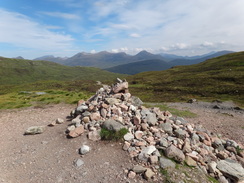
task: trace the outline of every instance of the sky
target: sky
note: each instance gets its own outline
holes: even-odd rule
[[[0,56],[9,57],[14,57],[21,56],[28,59],[32,59],[46,55],[52,55],[62,57],[69,57],[74,55],[79,52],[96,53],[100,51],[117,52],[125,52],[132,55],[144,50],[154,53],[166,53],[187,56],[199,55],[215,51],[225,50],[240,51],[244,51],[244,0],[134,0],[0,0]]]

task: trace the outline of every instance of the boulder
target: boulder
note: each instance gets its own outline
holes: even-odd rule
[[[168,158],[172,158],[177,161],[179,162],[183,162],[185,160],[185,156],[183,152],[179,149],[173,145],[172,145],[167,148],[166,149],[165,154]]]
[[[124,128],[126,127],[119,122],[116,122],[118,121],[111,119],[109,119],[107,120],[103,123],[103,127],[108,130],[114,131],[118,131],[123,128]]]
[[[230,179],[235,182],[239,182],[244,181],[244,168],[237,162],[233,160],[229,159],[224,159],[226,160],[221,160],[218,162],[217,163],[217,167],[224,176]]]
[[[33,126],[28,128],[27,128],[24,134],[27,135],[31,135],[40,134],[44,132],[45,128],[45,126]]]

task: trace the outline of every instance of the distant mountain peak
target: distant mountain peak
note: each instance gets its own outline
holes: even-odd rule
[[[15,57],[15,59],[25,59],[21,56],[17,56],[19,57]]]

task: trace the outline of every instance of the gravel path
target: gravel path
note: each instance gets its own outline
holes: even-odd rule
[[[60,104],[52,106],[50,105],[43,108],[30,108],[14,110],[4,110],[0,111],[0,124],[1,128],[0,139],[0,183],[57,183],[62,182],[69,183],[106,183],[121,182],[125,183],[142,182],[147,182],[138,176],[133,180],[127,180],[125,171],[132,167],[135,162],[131,160],[127,152],[122,150],[122,144],[101,141],[95,142],[88,140],[85,135],[72,139],[67,139],[64,132],[68,124],[68,122],[52,127],[47,127],[43,134],[26,136],[22,135],[29,126],[42,125],[46,126],[58,118],[65,118],[75,106],[71,105]],[[220,109],[213,109],[209,103],[198,103],[194,104],[180,103],[172,103],[168,105],[183,109],[187,109],[198,114],[198,117],[186,119],[190,122],[197,124],[201,124],[210,130],[221,134],[244,144],[244,123],[243,119],[244,115],[243,111],[230,109],[226,110]],[[92,148],[89,153],[81,157],[77,150],[84,144],[88,145]],[[85,163],[78,167],[73,164],[79,159]]]
[[[57,183],[61,182],[70,183],[92,183],[125,182],[126,177],[125,170],[133,166],[132,162],[126,152],[121,149],[122,144],[101,141],[95,142],[88,140],[85,135],[72,139],[67,139],[64,132],[69,122],[52,127],[47,127],[43,134],[35,135],[30,135],[24,136],[23,134],[26,129],[31,126],[40,125],[46,126],[58,118],[65,119],[67,115],[75,106],[60,104],[61,105],[48,106],[43,109],[37,109],[31,108],[16,110],[6,110],[0,111],[0,124],[1,128],[0,139],[0,183]],[[84,143],[91,147],[91,151],[82,158],[77,151]],[[80,159],[85,163],[79,167],[75,167],[74,163],[77,159]],[[137,182],[144,182],[138,175]]]
[[[244,110],[237,107],[234,103],[230,102],[222,102],[224,103],[214,102],[211,103],[207,102],[197,102],[195,103],[167,103],[167,105],[176,108],[190,111],[197,114],[198,116],[194,118],[186,118],[190,123],[199,124],[200,124],[212,132],[216,133],[240,143],[244,146]]]

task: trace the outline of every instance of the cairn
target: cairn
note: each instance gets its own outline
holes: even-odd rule
[[[185,163],[190,166],[197,167],[207,174],[217,179],[221,182],[232,183],[239,183],[244,182],[244,157],[243,146],[230,139],[221,138],[200,126],[188,123],[186,120],[180,117],[173,117],[169,111],[160,111],[158,107],[148,108],[144,107],[142,102],[138,97],[132,96],[129,92],[128,81],[117,79],[117,83],[111,86],[104,85],[96,93],[96,94],[86,101],[80,100],[76,108],[72,111],[70,115],[72,119],[71,123],[67,129],[67,136],[73,138],[82,134],[85,130],[88,131],[88,138],[95,141],[102,139],[100,135],[101,128],[105,128],[109,130],[118,131],[123,128],[128,129],[128,133],[124,136],[124,141],[123,150],[128,151],[130,157],[137,161],[138,165],[133,168],[128,174],[128,177],[132,177],[136,174],[142,174],[148,180],[154,177],[157,173],[157,167],[166,168],[173,167],[176,165],[167,158],[173,159],[179,163]]]

